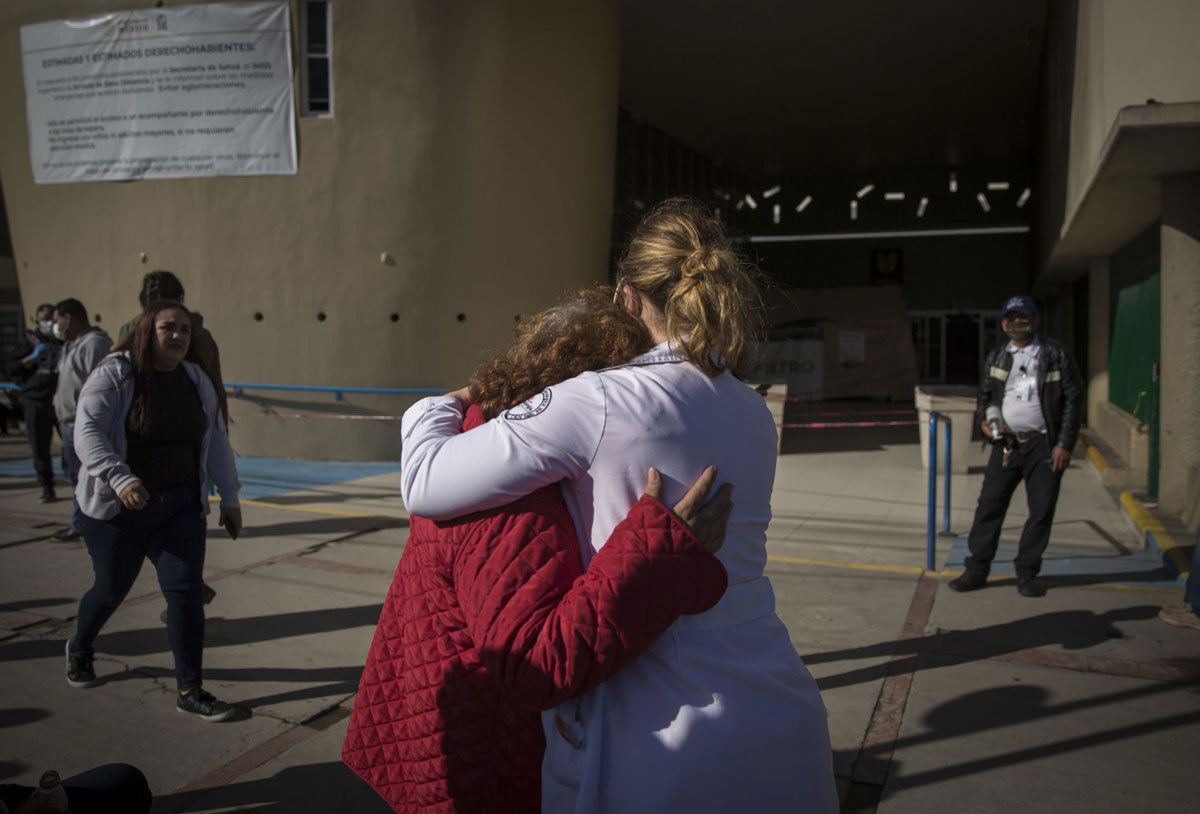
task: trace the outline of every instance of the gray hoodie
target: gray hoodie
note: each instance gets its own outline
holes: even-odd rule
[[[117,352],[105,358],[86,382],[80,394],[74,436],[75,449],[82,465],[75,493],[81,511],[90,518],[109,519],[121,512],[122,505],[118,496],[126,487],[139,479],[129,468],[125,460],[127,454],[126,421],[131,406],[134,386],[128,352]],[[183,360],[182,365],[200,394],[206,420],[206,428],[200,447],[199,466],[200,484],[199,491],[200,505],[204,514],[209,512],[209,485],[214,482],[220,494],[222,508],[237,507],[240,486],[224,420],[218,407],[215,392],[207,375],[198,365]]]
[[[96,326],[90,326],[81,335],[66,343],[59,355],[57,388],[52,402],[59,425],[70,426],[74,424],[78,396],[88,376],[109,352],[113,342],[106,332]]]

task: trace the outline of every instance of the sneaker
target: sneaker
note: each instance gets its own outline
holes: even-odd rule
[[[79,531],[71,527],[67,527],[56,532],[51,535],[52,539],[57,542],[72,542],[80,540],[82,536]]]
[[[1045,595],[1046,589],[1031,575],[1017,575],[1017,590],[1021,596],[1029,598],[1037,598]]]
[[[199,686],[186,693],[181,691],[178,695],[176,709],[180,712],[193,714],[206,721],[213,722],[219,722],[227,720],[235,714],[235,708],[227,703],[220,701]]]
[[[76,688],[87,688],[93,686],[97,680],[93,665],[94,655],[94,650],[90,649],[73,651],[71,647],[72,640],[68,639],[66,645],[66,680],[69,685]]]
[[[956,592],[967,592],[976,590],[985,587],[987,580],[987,574],[977,571],[972,571],[968,570],[958,577],[949,583],[949,588]]]
[[[1161,609],[1158,615],[1161,620],[1174,626],[1190,628],[1200,630],[1200,617],[1196,614],[1189,603],[1180,603],[1176,605],[1165,606]]]

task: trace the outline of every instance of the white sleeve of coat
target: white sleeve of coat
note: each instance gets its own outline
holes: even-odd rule
[[[424,399],[406,411],[402,424],[402,495],[407,511],[437,520],[502,506],[545,485],[577,477],[587,470],[603,434],[605,416],[604,393],[599,375],[586,374],[548,389],[493,420],[466,433],[461,432],[461,409],[455,400],[444,396]]]

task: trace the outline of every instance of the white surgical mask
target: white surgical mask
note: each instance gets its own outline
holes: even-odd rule
[[[53,323],[52,330],[53,336],[57,339],[61,341],[65,341],[65,335],[59,323]]]
[[[38,331],[46,336],[51,336],[54,332],[54,324],[53,320],[42,320],[38,322]]]

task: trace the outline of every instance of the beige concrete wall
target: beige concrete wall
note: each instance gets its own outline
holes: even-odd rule
[[[1200,50],[1196,46],[1196,36],[1200,28],[1200,4],[1194,0],[1155,0],[1151,2],[1131,2],[1127,0],[1079,0],[1067,189],[1066,211],[1070,213],[1084,192],[1100,157],[1100,151],[1120,109],[1128,105],[1143,105],[1150,97],[1160,102],[1180,102],[1200,100]]]
[[[507,343],[515,315],[543,308],[566,289],[606,278],[617,106],[619,10],[615,0],[565,4],[548,0],[460,0],[453,2],[338,0],[333,5],[334,116],[298,119],[299,174],[293,177],[160,180],[34,186],[29,163],[19,45],[19,25],[130,7],[128,0],[22,0],[0,4],[0,108],[13,113],[0,119],[0,164],[24,303],[78,295],[111,333],[134,312],[141,274],[155,268],[174,269],[220,344],[226,380],[331,386],[460,387],[483,353]],[[332,397],[296,394],[290,398],[235,403],[234,445],[244,454],[355,459],[395,457],[399,449],[398,422],[282,417],[323,412],[398,415],[413,398],[361,397],[334,404]]]
[[[1167,177],[1163,182],[1163,207],[1161,281],[1161,366],[1159,415],[1160,432],[1159,500],[1163,509],[1180,517],[1190,530],[1200,526],[1200,404],[1200,173]]]

